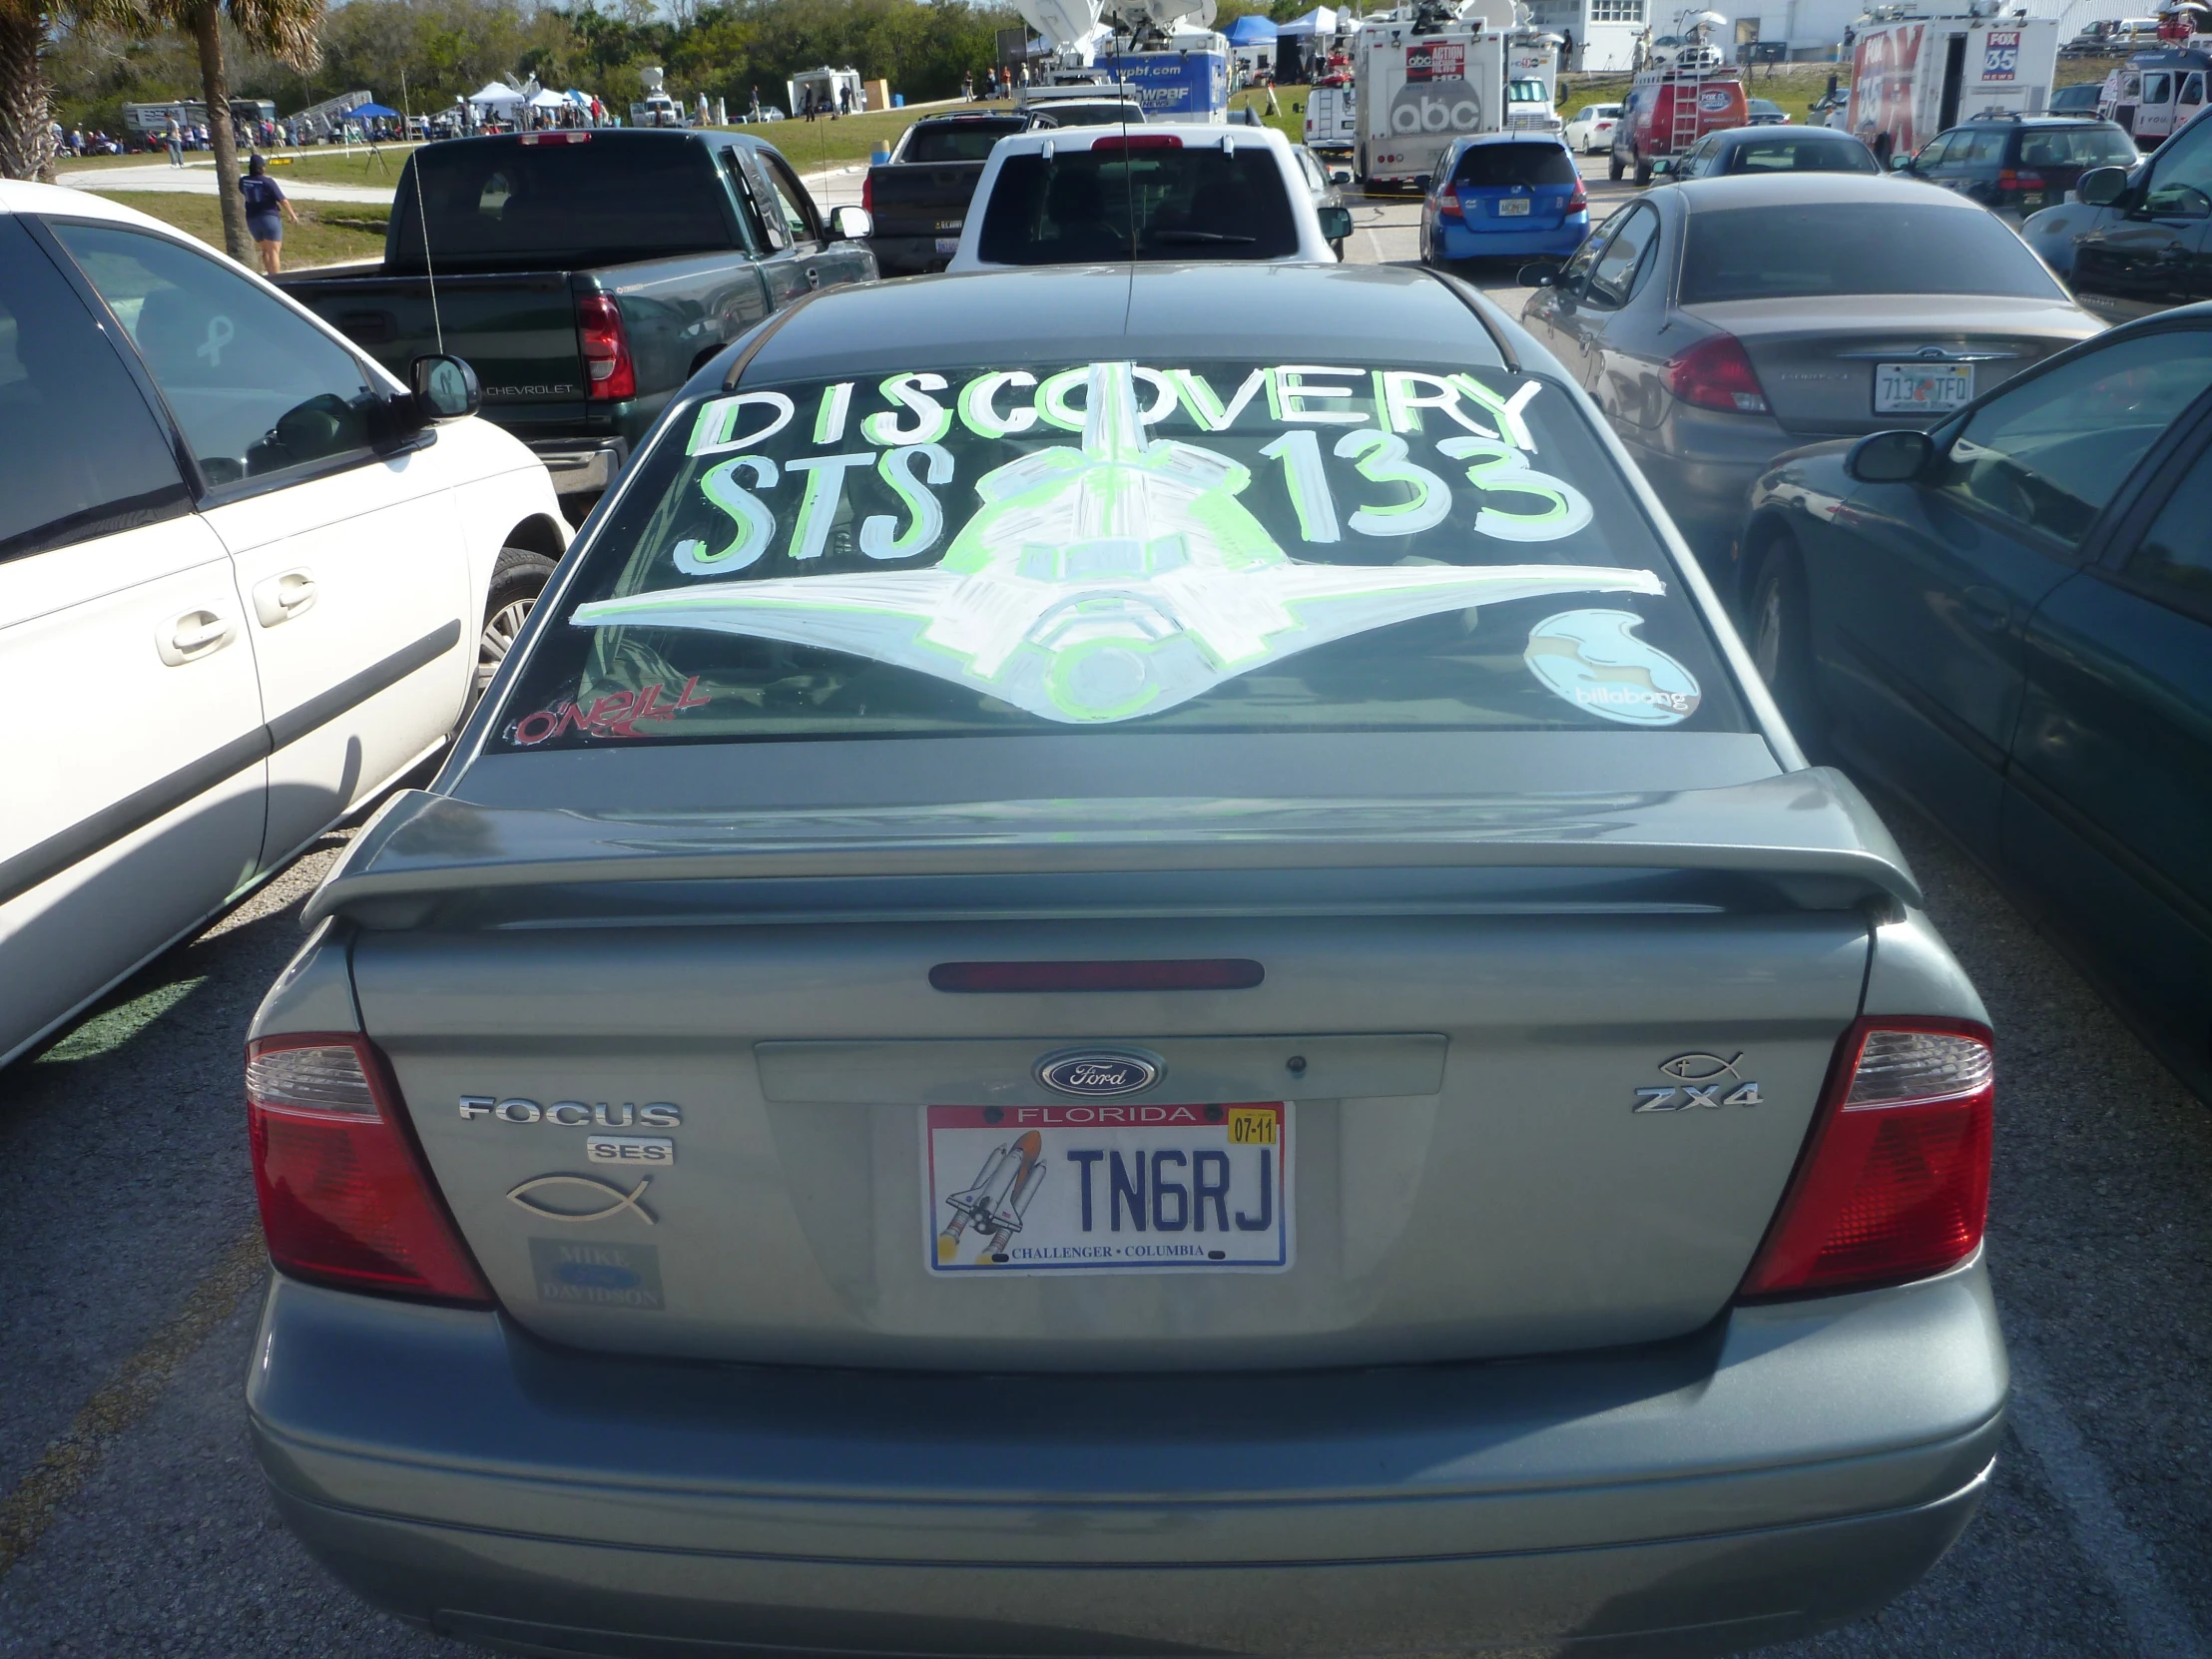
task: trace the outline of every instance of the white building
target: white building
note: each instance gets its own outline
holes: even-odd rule
[[[1529,0],[1530,23],[1537,29],[1572,40],[1572,54],[1563,52],[1560,69],[1596,73],[1630,70],[1634,64],[1636,41],[1647,26],[1647,0]],[[1667,32],[1663,26],[1654,33]]]
[[[1585,72],[1626,72],[1633,67],[1636,41],[1648,24],[1654,37],[1680,33],[1685,19],[1704,11],[1717,12],[1728,24],[1711,37],[1729,62],[1737,61],[1739,45],[1783,42],[1792,61],[1820,61],[1835,58],[1846,32],[1869,9],[1864,0],[1530,0],[1531,21],[1544,30],[1572,36],[1574,60],[1561,66]],[[2149,14],[2155,7],[2132,0],[1996,0],[1995,9],[2057,19],[2061,43],[2095,20]],[[1962,1],[1927,9],[1964,10]]]

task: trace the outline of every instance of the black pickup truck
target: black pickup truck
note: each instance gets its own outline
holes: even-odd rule
[[[703,362],[780,306],[818,287],[874,278],[864,217],[842,208],[825,220],[798,176],[776,149],[746,134],[726,131],[570,130],[440,142],[417,150],[400,173],[383,263],[282,276],[282,286],[403,377],[413,356],[439,350],[466,358],[483,382],[483,414],[514,433],[545,459],[573,519],[612,482],[670,397]]]
[[[884,275],[911,275],[941,270],[953,255],[970,200],[992,149],[999,138],[1027,130],[1030,120],[1023,114],[975,113],[919,119],[902,134],[888,161],[870,168],[863,183],[861,205],[874,222],[869,244]]]

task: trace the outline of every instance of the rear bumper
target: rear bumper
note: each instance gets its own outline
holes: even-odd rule
[[[1283,1374],[1005,1378],[735,1367],[620,1359],[551,1349],[495,1316],[378,1302],[277,1281],[268,1301],[248,1393],[256,1447],[285,1517],[327,1566],[368,1598],[437,1629],[549,1651],[733,1653],[769,1646],[870,1654],[1386,1653],[1581,1639],[1644,1653],[1725,1653],[1851,1618],[1906,1589],[1953,1540],[1975,1509],[2000,1430],[2007,1372],[1985,1276],[1978,1265],[1914,1288],[1738,1311],[1699,1337],[1643,1351],[1524,1364]]]
[[[1559,227],[1541,230],[1477,232],[1439,222],[1437,235],[1443,257],[1454,260],[1572,255],[1587,235],[1587,214],[1569,216]]]
[[[879,272],[884,275],[908,275],[932,273],[943,269],[951,259],[951,253],[937,251],[937,236],[901,235],[877,235],[870,238],[867,245],[875,257]],[[957,243],[958,234],[949,232],[944,240]]]
[[[623,438],[618,437],[603,439],[530,439],[527,446],[545,463],[556,494],[573,494],[591,491],[602,492],[612,487],[627,463],[629,446]]]

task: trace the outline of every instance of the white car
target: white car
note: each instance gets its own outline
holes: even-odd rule
[[[1595,154],[1608,152],[1612,149],[1614,132],[1624,112],[1624,105],[1617,103],[1583,105],[1566,124],[1563,135],[1570,148],[1580,154]]]
[[[270,284],[148,216],[77,191],[0,182],[0,662],[21,701],[0,742],[0,1065],[23,1052],[139,966],[284,866],[295,852],[444,745],[570,536],[543,464],[508,433],[474,418],[475,377],[453,357],[419,359],[410,390]]]
[[[1033,130],[999,139],[976,186],[949,273],[1028,267],[1195,261],[1335,265],[1335,246],[1352,232],[1351,213],[1341,206],[1316,208],[1291,142],[1277,130],[1205,124],[1157,125],[1140,130],[1109,127]]]

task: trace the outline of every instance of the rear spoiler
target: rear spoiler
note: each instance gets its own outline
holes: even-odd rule
[[[1693,871],[1761,876],[1798,908],[1917,907],[1922,894],[1901,851],[1864,798],[1842,774],[1824,767],[1731,787],[1675,793],[1380,800],[1119,798],[653,816],[482,806],[414,790],[396,795],[356,837],[303,910],[306,926],[336,914],[382,929],[420,926],[449,901],[511,910],[528,889],[631,883],[780,881],[926,876],[1035,876],[1061,873],[1482,868]],[[1326,887],[1315,887],[1313,906],[1327,908]]]

